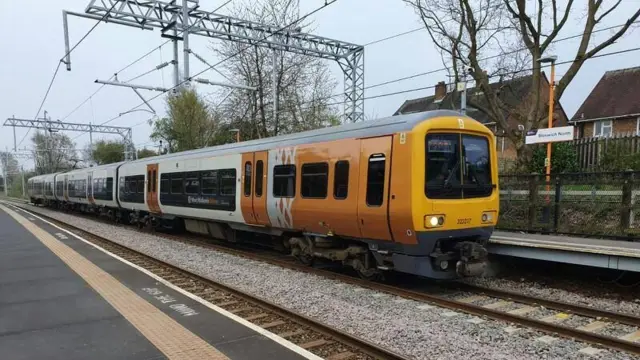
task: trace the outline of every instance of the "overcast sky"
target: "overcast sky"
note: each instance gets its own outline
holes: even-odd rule
[[[3,56],[0,62],[0,121],[10,117],[33,119],[60,58],[64,53],[62,9],[83,12],[90,0],[47,1],[43,0],[1,0],[0,8],[0,48]],[[72,54],[72,72],[61,67],[44,107],[53,120],[61,120],[100,86],[94,83],[94,79],[107,79],[116,71],[165,41],[157,30],[147,31],[102,22]],[[363,44],[420,27],[421,23],[412,10],[399,0],[340,0],[314,15],[315,34],[359,44]],[[365,47],[365,86],[440,68],[443,64],[425,30]],[[568,116],[572,116],[605,71],[640,65],[640,51],[588,61],[560,100]],[[97,124],[102,123],[139,104],[140,100],[131,89],[107,86],[64,121]],[[405,100],[433,94],[432,89],[367,100],[365,104],[366,117],[381,117],[391,115]],[[145,121],[151,114],[144,112],[134,112],[112,121],[109,125],[130,127],[139,124],[133,128],[134,143],[138,146],[154,146],[149,139],[150,128]],[[445,72],[438,73],[367,90],[365,96],[370,96],[432,85],[445,79]],[[160,63],[172,59],[171,45],[166,45],[119,75],[119,80],[127,80],[150,70]],[[640,5],[640,0],[625,0],[622,5],[598,27],[605,27],[620,24]],[[96,22],[92,20],[70,17],[71,44],[75,44]],[[141,77],[136,83],[169,87],[172,82],[171,68]],[[213,64],[218,60],[208,48],[208,39],[192,35],[190,48]],[[634,30],[603,52],[608,52],[637,47],[640,42],[640,30]],[[579,39],[558,43],[552,50],[561,62],[574,56]],[[579,34],[582,29],[577,12],[559,37]],[[11,127],[4,127],[0,133],[0,149],[13,148],[13,135]],[[325,0],[302,0],[301,11],[305,14],[323,4]],[[78,148],[84,148],[89,141],[89,134],[69,133]],[[223,0],[200,0],[202,10],[212,10],[221,4]],[[152,101],[152,105],[160,114],[165,112],[164,95]],[[342,74],[337,64],[327,61],[339,82],[338,92],[342,87]],[[191,73],[199,72],[207,66],[191,57]],[[217,73],[210,71],[201,76],[214,80],[223,80]],[[19,147],[31,148],[32,130]],[[609,36],[609,32],[594,34],[593,44]],[[27,129],[18,128],[16,132],[18,143],[26,135]],[[202,94],[214,92],[216,88],[204,86],[199,88]],[[147,98],[155,96],[157,92],[141,91]],[[558,66],[557,74],[562,76],[567,66]],[[94,140],[115,136],[94,134]],[[33,167],[32,162],[23,160],[26,167]],[[226,14],[225,7],[220,12]]]

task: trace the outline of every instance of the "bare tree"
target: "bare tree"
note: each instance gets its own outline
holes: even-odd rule
[[[534,2],[534,9],[528,8],[532,2],[524,0],[402,0],[416,10],[431,38],[452,70],[456,81],[462,78],[460,71],[467,69],[481,91],[484,98],[482,103],[476,102],[472,105],[489,116],[515,145],[520,165],[528,161],[530,154],[524,144],[524,136],[528,130],[539,127],[546,118],[547,97],[541,92],[542,66],[537,60],[545,56],[550,47],[564,29],[571,14],[575,15],[582,10],[576,5],[574,0],[567,0],[562,6],[555,0],[538,0]],[[640,6],[632,13],[624,24],[606,39],[596,44],[591,44],[594,28],[618,8],[623,0],[609,1],[609,7],[603,4],[603,0],[587,0],[583,31],[577,51],[568,69],[556,84],[554,100],[559,100],[584,63],[623,36],[640,15]],[[497,86],[491,84],[490,79],[503,75],[500,80],[510,76],[521,76],[525,74],[531,75],[529,98],[519,104],[517,109],[506,100],[504,89],[499,80]],[[509,118],[524,126],[524,132],[508,125]]]
[[[222,74],[232,82],[257,87],[257,91],[233,90],[224,90],[219,93],[220,102],[214,106],[214,111],[231,126],[240,128],[243,139],[259,138],[311,129],[335,124],[338,120],[336,109],[331,106],[331,93],[337,85],[324,61],[320,59],[282,51],[277,51],[256,46],[249,48],[244,44],[229,42],[215,42],[210,48],[223,59],[238,54],[223,63]],[[238,3],[231,12],[233,16],[282,28],[296,21],[300,17],[299,0],[264,0]],[[297,31],[312,32],[311,23],[301,22],[284,30],[293,32]],[[277,103],[277,113],[273,110]]]
[[[80,160],[77,156],[75,145],[67,135],[60,133],[46,133],[37,131],[32,138],[34,145],[33,156],[35,164],[35,171],[37,175],[51,173],[73,169]]]

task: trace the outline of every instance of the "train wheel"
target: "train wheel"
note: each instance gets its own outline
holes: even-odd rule
[[[384,281],[385,277],[383,273],[377,269],[357,269],[358,276],[363,279],[369,281],[375,282],[379,282]]]
[[[298,261],[304,265],[309,266],[311,266],[310,267],[314,265],[314,260],[313,256],[304,254],[299,254],[301,255],[296,255],[295,257]]]

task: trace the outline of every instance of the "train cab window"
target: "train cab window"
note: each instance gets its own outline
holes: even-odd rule
[[[263,183],[263,161],[259,159],[256,163],[255,176],[255,193],[256,197],[261,197],[262,195]]]
[[[236,169],[224,169],[219,171],[220,181],[220,195],[227,196],[235,196],[236,192]]]
[[[159,190],[161,194],[169,194],[170,186],[170,178],[169,174],[161,174],[160,183],[160,188]]]
[[[189,172],[191,173],[186,173],[185,178],[184,185],[185,183],[185,193],[188,194],[192,195],[196,195],[200,193],[200,185],[199,174],[196,172]]]
[[[345,160],[340,161],[336,162],[334,172],[334,199],[346,199],[348,195],[349,169],[349,162]]]
[[[183,194],[183,178],[181,173],[176,173],[171,176],[171,193],[174,194]]]
[[[202,191],[201,189],[203,195],[217,195],[218,191],[218,171],[205,171],[201,173],[202,185]]]
[[[247,161],[245,164],[245,168],[244,187],[244,195],[246,196],[250,196],[251,194],[252,170],[252,166],[251,162]]]
[[[278,165],[274,167],[273,181],[274,179],[273,192],[274,197],[295,197],[296,170],[295,165]]]
[[[326,198],[327,194],[328,180],[328,163],[310,163],[308,164],[303,164],[301,168],[301,196],[305,198]]]
[[[367,179],[366,200],[367,206],[381,206],[383,202],[384,194],[385,168],[386,159],[384,154],[374,154],[369,157]]]

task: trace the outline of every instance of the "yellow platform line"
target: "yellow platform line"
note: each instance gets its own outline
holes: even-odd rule
[[[170,317],[132,291],[112,276],[54,237],[22,216],[0,204],[0,209],[2,209],[30,232],[70,267],[110,304],[161,352],[170,359],[207,359],[224,360],[229,359],[208,343],[182,326]]]

